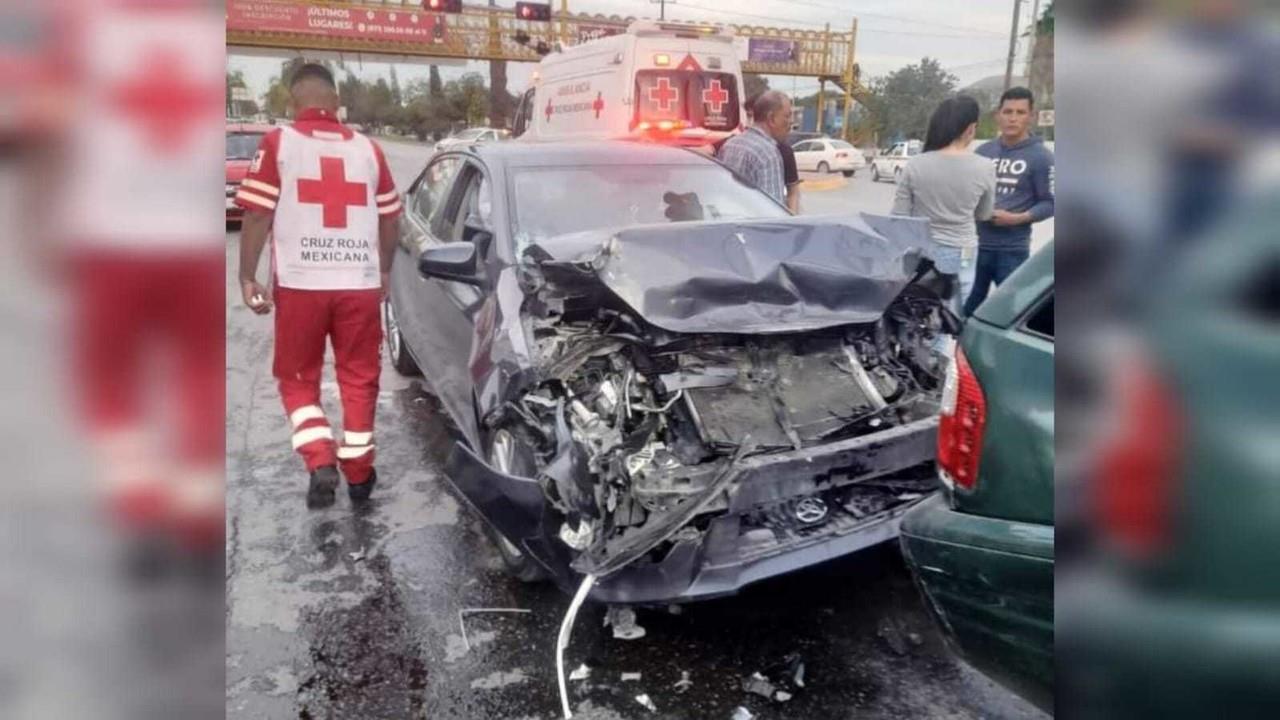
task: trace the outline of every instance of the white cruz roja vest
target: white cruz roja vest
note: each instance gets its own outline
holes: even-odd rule
[[[358,133],[345,140],[339,134],[316,131],[318,137],[306,135],[290,127],[283,127],[277,154],[280,188],[273,226],[274,269],[279,287],[312,290],[368,289],[380,287],[379,246],[379,216],[375,201],[380,168],[372,141]]]

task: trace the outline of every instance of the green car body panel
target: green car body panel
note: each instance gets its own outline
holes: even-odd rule
[[[1053,246],[1051,242],[1008,278],[967,323],[959,342],[983,391],[986,414],[976,485],[972,490],[944,490],[908,513],[902,525],[901,540],[904,553],[930,608],[954,648],[971,664],[1047,710],[1053,703],[1054,649],[1054,352],[1052,323],[1033,322],[1053,313]]]

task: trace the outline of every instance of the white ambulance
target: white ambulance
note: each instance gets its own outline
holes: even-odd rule
[[[714,26],[636,20],[621,34],[596,39],[552,53],[542,59],[516,111],[513,134],[525,140],[648,138],[676,144],[699,145],[713,144],[738,131],[744,125],[742,74],[733,33]]]

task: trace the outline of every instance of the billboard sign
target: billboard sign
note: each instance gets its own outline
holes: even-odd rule
[[[342,5],[323,5],[298,2],[294,0],[226,0],[226,28],[235,31],[291,33],[325,37],[337,37],[370,40],[443,42],[444,23],[437,15],[404,7],[393,9],[375,9]]]
[[[792,63],[798,60],[796,42],[784,40],[757,38],[750,38],[748,42],[748,50],[747,59],[752,62],[769,63]]]

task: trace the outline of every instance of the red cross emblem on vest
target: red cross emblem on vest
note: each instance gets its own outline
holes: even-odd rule
[[[707,88],[702,91],[702,100],[704,104],[708,105],[713,113],[720,114],[724,105],[728,102],[729,94],[722,86],[721,82],[717,79],[712,79]]]
[[[670,85],[668,78],[664,77],[660,77],[654,87],[650,88],[648,95],[650,101],[656,103],[661,111],[668,111],[670,108],[670,103],[675,101],[678,97],[678,91]]]
[[[327,228],[346,228],[348,224],[348,206],[363,207],[368,205],[368,191],[366,183],[348,182],[345,178],[345,162],[342,157],[320,157],[321,175],[320,179],[298,179],[298,199],[300,203],[319,204],[323,206],[323,225]]]
[[[137,124],[141,125],[158,150],[167,153],[184,149],[192,128],[199,124],[202,115],[221,91],[216,85],[205,84],[192,79],[183,70],[184,61],[179,53],[169,48],[156,48],[151,51],[140,73],[112,90],[111,95],[115,106]]]
[[[598,119],[605,105],[602,96],[602,92],[598,92],[597,97],[591,106],[595,112],[595,118]]]
[[[549,97],[547,105],[545,109],[545,114],[548,122],[550,121],[553,114],[553,104],[551,99]]]

